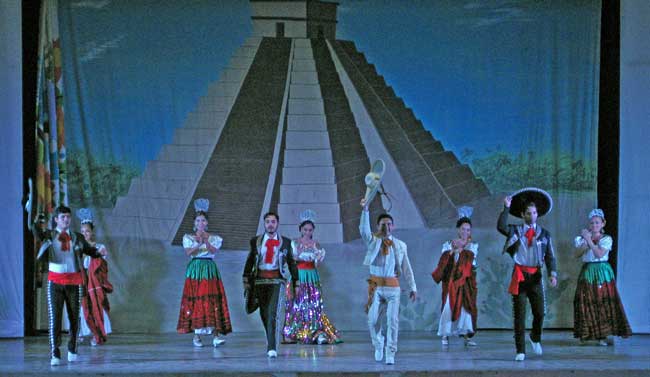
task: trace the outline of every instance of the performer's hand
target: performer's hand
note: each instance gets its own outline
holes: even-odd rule
[[[549,282],[551,286],[552,287],[556,287],[557,285],[557,278],[555,276],[551,276],[550,278],[549,276]]]
[[[365,198],[363,198],[362,200],[361,198],[360,204],[362,207],[364,211],[368,210],[368,204]]]
[[[508,208],[511,206],[512,197],[510,196],[506,196],[504,199],[504,205],[507,209]]]
[[[412,302],[415,302],[417,298],[417,294],[416,291],[411,291],[409,295],[409,299],[410,298]]]
[[[581,232],[581,236],[586,242],[589,239],[591,239],[591,232],[589,230],[585,229],[584,228]]]
[[[103,247],[98,250],[98,252],[103,256],[107,256],[108,254],[107,249]]]
[[[459,240],[458,239],[454,239],[451,243],[452,247],[452,252],[458,254],[462,251],[465,245]]]

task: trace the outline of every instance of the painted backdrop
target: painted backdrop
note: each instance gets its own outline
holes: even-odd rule
[[[506,291],[513,262],[499,253],[504,240],[494,229],[504,195],[525,186],[538,186],[550,192],[555,198],[555,211],[539,222],[553,233],[559,256],[560,285],[548,293],[547,327],[572,327],[572,298],[580,265],[572,256],[570,240],[585,226],[587,213],[596,203],[597,120],[600,2],[584,0],[564,1],[342,1],[338,8],[337,39],[352,41],[427,129],[486,185],[490,194],[470,204],[475,207],[473,238],[479,242],[479,328],[506,328],[511,326],[510,298]],[[132,232],[117,231],[110,219],[117,202],[126,197],[166,145],[173,143],[177,133],[191,121],[202,99],[225,74],[234,57],[252,33],[250,3],[243,1],[111,1],[61,0],[59,4],[59,30],[62,44],[69,201],[72,208],[91,207],[96,211],[99,241],[108,244],[110,275],[116,290],[110,297],[115,332],[169,332],[175,329],[186,261],[182,249],[169,243],[169,237],[146,235],[135,226]],[[321,269],[325,302],[332,321],[343,330],[361,330],[366,328],[363,312],[365,271],[361,264],[364,251],[360,240],[326,245],[328,257]],[[402,324],[405,329],[435,329],[440,311],[440,289],[430,278],[443,242],[455,235],[453,220],[446,225],[398,230],[398,236],[407,241],[420,295],[417,304],[408,304],[403,297]],[[244,315],[240,278],[246,251],[226,249],[216,257],[228,294],[235,331],[260,330],[257,318]],[[145,211],[132,213],[142,223],[165,202],[147,201]],[[211,215],[211,229],[219,234],[220,223],[230,220]],[[190,148],[190,154],[206,154],[201,148]]]

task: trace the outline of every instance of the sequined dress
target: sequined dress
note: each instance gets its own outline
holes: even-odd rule
[[[323,301],[319,275],[315,265],[324,259],[325,250],[317,248],[316,242],[305,244],[293,240],[292,245],[297,263],[299,278],[299,282],[297,286],[294,299],[287,301],[285,324],[283,331],[285,341],[312,344],[330,344],[342,342],[338,331],[332,324],[323,309]]]

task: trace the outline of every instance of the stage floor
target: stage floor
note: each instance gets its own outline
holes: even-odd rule
[[[511,331],[482,331],[475,337],[478,347],[465,348],[461,339],[453,338],[449,347],[442,347],[439,337],[427,332],[401,332],[395,365],[390,366],[374,361],[372,348],[367,332],[343,332],[344,343],[336,345],[282,345],[277,359],[267,359],[263,333],[237,333],[229,335],[225,344],[216,348],[211,347],[196,348],[191,345],[192,335],[112,335],[106,345],[91,348],[86,340],[79,348],[79,361],[71,364],[67,362],[65,347],[68,337],[64,338],[62,365],[55,367],[49,365],[47,336],[0,340],[0,375],[16,376],[23,375],[41,376],[47,373],[62,375],[151,375],[162,376],[185,375],[197,376],[232,375],[261,376],[306,376],[316,374],[343,376],[353,375],[374,376],[459,376],[463,375],[498,376],[520,375],[525,369],[525,376],[644,376],[650,376],[650,335],[639,335],[623,340],[616,339],[614,345],[606,347],[593,345],[582,346],[566,331],[548,331],[544,333],[543,356],[534,355],[530,349],[525,362],[514,362],[514,345]],[[205,337],[205,344],[212,337]]]

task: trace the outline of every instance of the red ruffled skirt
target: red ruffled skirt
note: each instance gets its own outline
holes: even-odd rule
[[[578,281],[574,301],[574,337],[584,340],[599,339],[604,339],[609,335],[625,337],[629,337],[632,333],[621,301],[617,290],[613,271],[608,262],[597,262],[593,263],[584,263]]]
[[[197,329],[212,328],[214,334],[229,334],[232,330],[226,295],[216,264],[210,259],[201,259],[197,258],[190,261],[187,268],[177,328],[177,333],[189,333]]]

